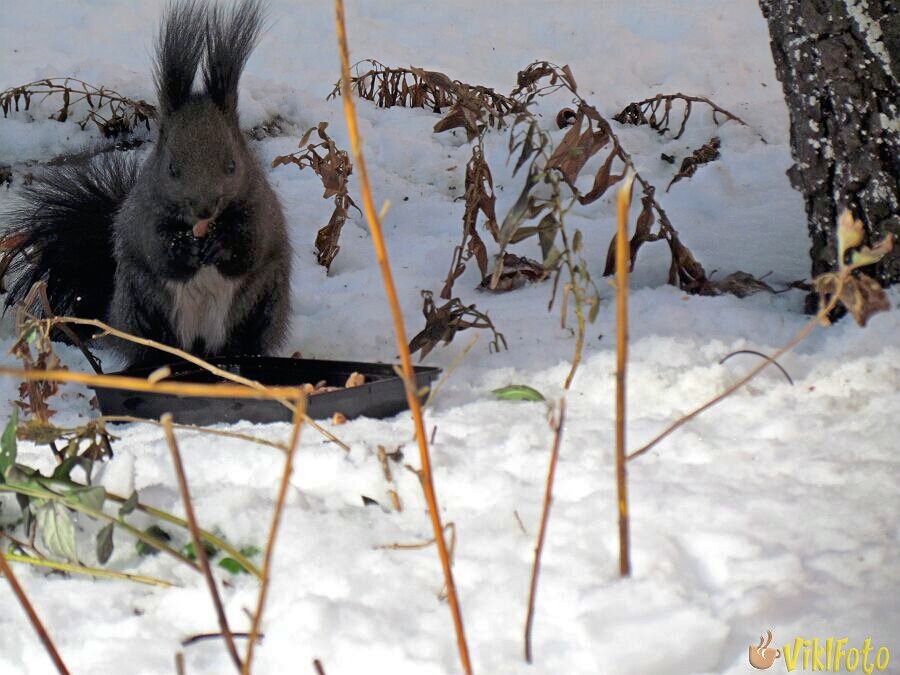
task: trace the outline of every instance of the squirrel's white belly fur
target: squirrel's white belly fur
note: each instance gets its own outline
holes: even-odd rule
[[[226,278],[213,266],[204,266],[187,282],[166,281],[166,286],[172,297],[170,320],[182,349],[190,350],[199,337],[203,340],[208,351],[215,353],[225,345],[228,335],[230,312],[238,282]]]

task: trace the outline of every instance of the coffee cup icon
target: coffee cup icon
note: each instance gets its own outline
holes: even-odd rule
[[[750,665],[757,669],[763,670],[769,668],[773,665],[775,660],[781,656],[780,650],[769,647],[773,638],[772,630],[768,630],[766,636],[761,636],[757,646],[750,645],[748,649]]]

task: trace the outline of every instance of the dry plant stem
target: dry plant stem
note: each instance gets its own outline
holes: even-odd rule
[[[34,629],[37,633],[57,670],[62,675],[70,675],[58,652],[22,588],[19,584],[5,557],[0,554],[0,571],[6,579],[28,617]]]
[[[341,66],[342,101],[354,162],[358,172],[365,217],[369,226],[375,251],[392,315],[397,346],[400,355],[406,387],[407,400],[413,417],[420,455],[422,483],[442,567],[455,629],[460,660],[463,672],[470,675],[472,670],[456,589],[434,488],[426,434],[420,401],[414,386],[415,379],[402,314],[392,276],[382,232],[372,197],[358,131],[352,90],[343,1],[335,0],[336,30]]]
[[[273,512],[270,528],[264,554],[261,580],[256,609],[253,615],[246,652],[241,675],[250,675],[254,649],[260,633],[260,625],[265,606],[276,537],[293,468],[293,461],[299,439],[301,428],[305,417],[306,399],[301,395],[295,401],[294,408],[293,425],[276,502]]]
[[[55,324],[71,324],[92,326],[101,330],[106,334],[137,344],[176,356],[202,368],[222,379],[244,385],[252,389],[261,390],[268,389],[265,385],[253,380],[239,376],[217,367],[183,350],[152,340],[138,337],[114,328],[98,320],[69,317],[55,317],[51,322]],[[288,395],[275,398],[291,410],[292,406],[289,400],[292,396]]]
[[[808,321],[800,331],[788,342],[742,378],[715,397],[689,413],[681,417],[643,446],[627,455],[627,460],[632,460],[646,453],[668,436],[689,421],[726,398],[742,387],[755,377],[777,359],[792,349],[806,338],[815,328],[819,322],[821,316],[827,316],[834,308],[837,302],[837,295],[820,311],[817,316]]]
[[[77,346],[91,366],[96,374],[102,374],[103,372],[100,364],[93,355],[87,348],[82,340],[65,324],[59,324],[58,328],[72,343]],[[49,301],[46,288],[46,283],[42,282],[38,282],[35,286],[43,310],[48,317],[55,316]],[[27,297],[24,305],[28,306]]]
[[[311,427],[329,440],[337,445],[346,453],[351,453],[351,447],[345,443],[332,433],[320,425],[308,415],[304,413],[304,417],[303,420],[305,424]]]
[[[325,672],[320,660],[318,659],[314,659],[313,664],[316,674],[317,675],[325,675]]]
[[[234,382],[259,391],[274,390],[279,388],[268,387],[259,382],[243,377],[219,368],[183,350],[152,340],[138,337],[114,328],[99,320],[70,317],[53,317],[53,324],[71,324],[92,326],[102,331],[106,334],[131,342],[176,356],[205,370],[218,377],[227,381]],[[346,452],[350,452],[350,447],[329,431],[317,423],[310,417],[306,416],[304,421],[325,437],[338,445]],[[283,395],[275,397],[266,397],[277,401],[293,412],[293,405],[290,401],[296,397],[297,391],[293,389]]]
[[[535,549],[534,563],[532,571],[524,635],[525,649],[525,659],[528,663],[532,663],[531,633],[533,622],[540,562],[552,498],[552,488],[559,452],[565,415],[565,399],[560,399],[558,414],[554,427],[554,437],[546,483],[542,514]]]
[[[618,515],[620,576],[630,575],[630,542],[627,493],[625,433],[626,417],[626,379],[628,336],[628,281],[630,262],[630,250],[627,223],[632,183],[632,179],[630,175],[617,193],[616,279],[616,351],[617,355],[616,388],[615,448]]]
[[[719,365],[723,364],[734,356],[739,355],[754,355],[767,360],[769,357],[763,353],[756,350],[745,349],[743,350],[737,350],[728,354],[719,361]],[[794,381],[790,375],[780,364],[772,360],[772,364],[778,368],[790,385],[794,386]]]
[[[412,543],[397,543],[378,545],[372,547],[376,550],[417,550],[426,548],[435,543],[435,539],[433,538],[427,541]],[[455,523],[449,521],[443,528],[451,531],[451,552],[454,547],[453,543],[456,539]]]
[[[227,398],[278,400],[285,397],[302,395],[301,389],[293,387],[269,387],[259,390],[240,385],[213,385],[163,381],[155,383],[143,378],[113,375],[94,375],[64,370],[26,370],[0,366],[0,375],[10,376],[30,381],[42,381],[72,382],[92,387],[97,386],[105,388],[133,391],[172,394],[177,396]]]
[[[191,636],[181,641],[181,647],[187,647],[203,641],[217,639],[223,637],[223,633],[204,633]],[[241,632],[233,632],[232,635],[235,638],[241,638],[243,639],[249,637],[249,633]],[[260,635],[261,639],[264,636]]]
[[[523,535],[527,536],[527,531],[525,527],[517,510],[514,509],[513,512],[514,517]]]
[[[6,532],[0,530],[0,537],[7,539],[11,545],[23,551],[30,550],[32,553],[34,559],[42,561],[46,559],[34,545],[33,537],[31,542],[27,542],[20,540]],[[6,559],[10,559],[8,555]]]
[[[21,563],[55,570],[68,573],[80,574],[97,578],[104,578],[122,580],[167,588],[177,586],[174,583],[148,576],[123,573],[114,571],[60,562],[12,553],[2,553],[7,561]]]
[[[173,431],[171,414],[167,413],[161,417],[161,422],[170,451],[179,489],[184,507],[189,530],[198,562],[207,583],[217,616],[219,627],[223,634],[227,649],[239,673],[242,666],[227,619],[209,563],[196,520],[181,457]]]
[[[577,287],[576,276],[570,254],[565,256],[565,263],[572,280],[568,291],[572,294],[576,317],[577,327],[576,341],[572,359],[572,363],[564,384],[564,389],[569,390],[580,362],[585,337],[586,325],[583,306],[583,299],[581,290]],[[560,218],[559,231],[566,251],[571,251],[568,236]],[[562,313],[564,321],[565,313],[565,298]]]
[[[251,442],[283,451],[287,449],[284,444],[276,441],[271,441],[252,435],[215,429],[194,425],[171,423],[172,429],[190,431]],[[162,428],[163,424],[155,420],[144,418],[122,415],[115,416],[100,416],[97,421],[107,423],[140,423],[152,425]]]

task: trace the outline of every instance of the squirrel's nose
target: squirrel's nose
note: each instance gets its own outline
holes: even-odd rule
[[[211,219],[216,212],[217,208],[217,200],[210,198],[191,198],[186,202],[192,216],[198,220],[204,220]]]

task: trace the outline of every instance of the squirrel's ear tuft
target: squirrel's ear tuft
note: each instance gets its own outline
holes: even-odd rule
[[[202,0],[178,0],[167,5],[156,43],[156,58],[154,66],[154,78],[162,115],[165,116],[181,108],[190,98],[193,83],[202,57],[204,34],[207,13],[206,6]]]
[[[204,82],[208,94],[215,104],[225,112],[231,114],[237,114],[238,83],[243,69],[262,32],[265,14],[264,0],[241,0],[227,9],[218,6],[210,9],[206,35],[206,58],[203,68]]]

